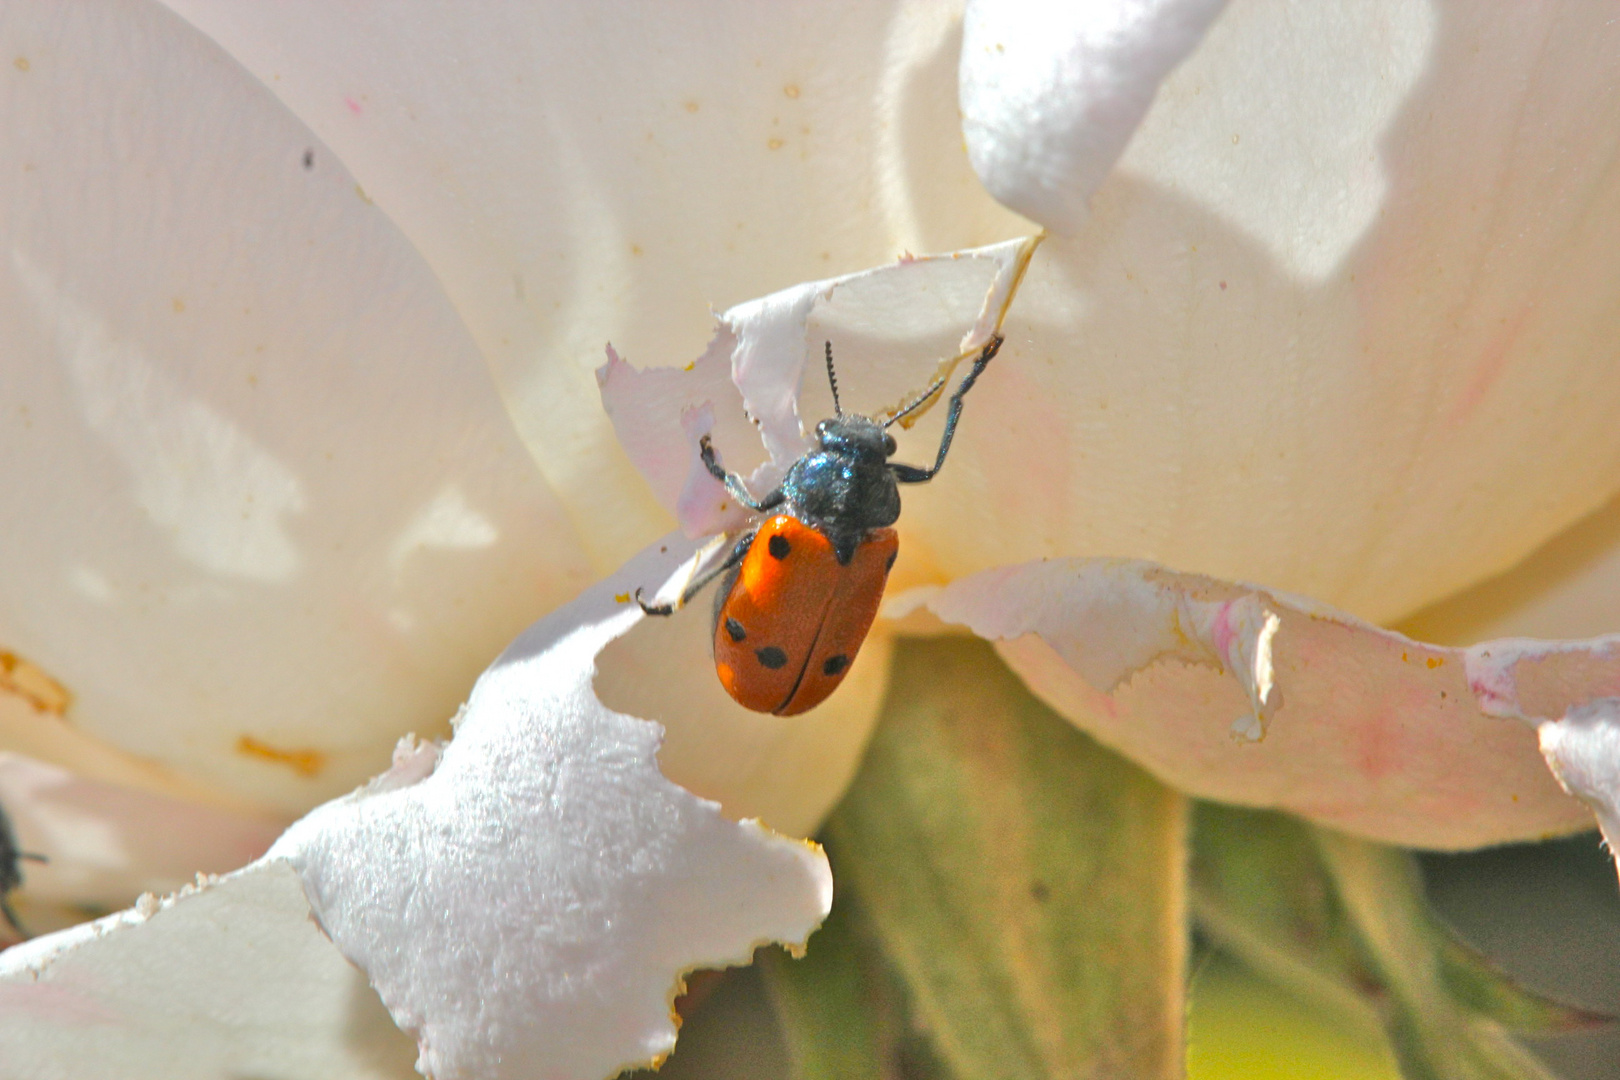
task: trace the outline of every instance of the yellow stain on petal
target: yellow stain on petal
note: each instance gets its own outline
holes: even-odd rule
[[[614,598],[616,603],[624,604],[629,602],[631,598],[631,593],[618,593]]]
[[[308,778],[318,775],[326,767],[327,755],[319,751],[311,749],[285,749],[272,746],[244,733],[237,741],[235,750],[242,755],[287,766],[299,775]]]
[[[783,89],[785,96],[791,99],[796,99],[800,97],[800,88],[795,84],[787,84]]]
[[[175,297],[172,301],[172,310],[177,314],[182,313],[187,309],[183,298]]]
[[[773,150],[780,149],[784,144],[783,140],[779,138],[771,138],[767,143],[768,149]]]
[[[361,185],[357,183],[355,186],[355,192],[362,201],[368,205],[374,205],[373,201],[365,191]]]
[[[30,70],[31,66],[30,61],[25,57],[19,56],[14,59],[14,67],[21,72],[26,73]]]
[[[56,716],[64,715],[72,699],[70,692],[58,681],[37,665],[9,651],[0,651],[0,693],[8,694],[21,699],[36,711]]]
[[[1440,657],[1429,657],[1426,662],[1428,668],[1432,670],[1437,668],[1443,665],[1444,659]]]

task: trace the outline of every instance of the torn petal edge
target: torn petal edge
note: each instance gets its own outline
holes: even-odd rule
[[[1204,798],[1289,811],[1371,839],[1419,847],[1457,849],[1541,837],[1590,826],[1589,809],[1566,796],[1522,726],[1491,723],[1503,716],[1563,717],[1571,708],[1614,695],[1620,683],[1620,639],[1541,643],[1487,643],[1468,650],[1425,645],[1303,598],[1131,561],[1068,559],[1001,567],[969,576],[920,597],[895,597],[885,614],[898,613],[921,600],[939,617],[992,640],[1037,693],[1070,719],[1177,787]],[[1258,723],[1239,715],[1236,734],[1268,736],[1225,752],[1221,731],[1246,699]],[[1478,657],[1500,645],[1520,663],[1482,679]],[[1508,692],[1535,697],[1536,708],[1509,707]],[[1275,721],[1289,717],[1281,746],[1275,742]]]
[[[970,259],[989,259],[996,267],[981,307],[961,342],[957,355],[943,359],[923,387],[950,376],[962,360],[976,355],[1000,331],[1042,234],[971,249],[919,257],[905,256],[891,264],[798,285],[735,306],[717,316],[716,333],[701,357],[682,368],[634,368],[609,345],[607,362],[596,371],[603,404],[621,442],[661,502],[676,515],[686,536],[694,539],[740,528],[749,516],[705,469],[696,452],[697,440],[712,431],[717,411],[738,403],[757,429],[769,457],[747,477],[747,486],[757,494],[774,489],[793,462],[812,447],[798,408],[799,389],[810,350],[807,327],[818,304],[830,300],[838,289],[882,275],[938,263]],[[723,365],[729,365],[729,389],[720,385]],[[906,419],[913,423],[932,407],[927,404]]]

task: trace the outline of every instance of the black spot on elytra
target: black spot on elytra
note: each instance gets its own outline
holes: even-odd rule
[[[739,642],[745,639],[747,635],[743,626],[734,618],[728,617],[725,621],[725,629],[733,642]]]
[[[1050,897],[1050,889],[1044,882],[1036,881],[1030,885],[1030,894],[1032,899],[1037,903],[1045,903]]]
[[[844,654],[835,654],[824,662],[822,670],[825,676],[836,676],[845,670],[850,662],[848,656]]]
[[[891,551],[885,564],[885,572],[886,574],[891,571],[897,556],[897,551]]]
[[[770,555],[777,560],[785,559],[792,549],[788,540],[780,535],[772,535],[768,542],[768,550]]]
[[[776,670],[785,666],[787,662],[787,655],[781,648],[774,646],[767,646],[756,650],[756,656],[761,665],[772,670]]]

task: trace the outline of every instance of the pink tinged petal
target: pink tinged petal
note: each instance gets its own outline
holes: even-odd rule
[[[1468,676],[1483,709],[1492,716],[1522,720],[1537,728],[1541,752],[1563,788],[1592,807],[1612,852],[1620,840],[1620,635],[1582,641],[1548,642],[1520,638],[1481,643],[1465,651]]]
[[[786,839],[754,821],[730,822],[717,806],[670,783],[658,772],[659,724],[613,712],[597,700],[592,685],[597,654],[644,617],[625,591],[678,574],[689,547],[646,554],[525,632],[478,681],[447,746],[403,741],[387,774],[300,820],[256,865],[166,901],[144,900],[134,910],[26,944],[0,955],[0,1044],[30,1055],[76,1055],[77,1075],[95,1075],[104,1061],[154,1062],[150,1074],[120,1068],[104,1074],[136,1077],[233,1074],[370,1075],[354,1059],[379,1054],[343,1028],[372,1009],[368,978],[400,1026],[417,1035],[419,1069],[439,1080],[541,1076],[593,1080],[662,1058],[675,1042],[671,1004],[683,972],[749,961],[755,947],[771,940],[800,945],[830,909],[831,881],[826,859],[814,844]],[[175,1055],[195,1050],[202,1064],[174,1068]]]
[[[999,333],[1039,240],[1025,237],[977,249],[923,257],[906,257],[891,265],[796,286],[735,307],[718,316],[716,333],[706,353],[683,369],[657,368],[638,371],[609,349],[609,362],[597,371],[603,404],[621,441],[663,504],[678,513],[683,529],[693,537],[740,527],[748,518],[699,462],[695,437],[710,432],[723,464],[746,477],[756,498],[772,489],[794,461],[814,445],[807,426],[834,412],[824,361],[826,344],[833,344],[843,408],[872,415],[892,413]],[[751,420],[767,457],[745,435]],[[730,386],[720,379],[724,362],[729,362]]]
[[[1087,220],[1089,200],[1117,161],[1153,101],[1160,83],[1197,45],[1224,5],[1224,0],[1121,0],[1087,3],[1054,3],[1049,0],[975,2],[967,6],[960,76],[960,98],[969,157],[984,184],[1000,202],[1056,232],[1075,231]]]
[[[260,856],[283,830],[280,822],[198,803],[104,783],[19,755],[0,752],[0,807],[11,821],[21,850],[45,856],[46,861],[24,863],[25,898],[38,902],[60,902],[111,908],[129,905],[143,892],[173,892],[200,873],[219,873],[238,867]]]
[[[593,667],[601,650],[645,617],[622,597],[636,586],[670,577],[691,547],[665,554],[652,550],[520,636],[478,682],[431,774],[411,785],[380,785],[326,805],[296,825],[272,851],[300,868],[317,918],[346,956],[364,969],[399,1024],[419,1037],[421,1068],[436,1078],[557,1076],[589,1080],[662,1057],[675,1043],[670,1007],[678,976],[689,969],[747,962],[755,946],[770,940],[801,942],[826,914],[831,900],[830,872],[819,848],[774,834],[756,821],[729,822],[718,807],[667,781],[657,770],[661,726],[609,710],[595,696]],[[395,768],[420,769],[414,756]]]
[[[1191,794],[1246,805],[1281,808],[1346,831],[1389,842],[1433,848],[1462,848],[1574,830],[1591,824],[1589,811],[1563,793],[1547,771],[1528,727],[1499,719],[1490,687],[1477,676],[1464,651],[1425,645],[1296,597],[1130,561],[1055,560],[983,571],[922,598],[936,615],[1001,643],[1000,652],[1044,700],[1092,734]],[[1558,701],[1564,705],[1615,694],[1620,660],[1579,651],[1559,661]]]
[[[0,37],[12,62],[0,91],[7,127],[0,196],[9,242],[1,266],[0,454],[9,470],[0,498],[8,570],[0,582],[0,647],[44,669],[70,697],[63,717],[82,731],[244,798],[297,813],[362,781],[403,732],[442,723],[488,658],[540,612],[574,594],[589,578],[571,526],[515,436],[480,355],[428,266],[316,137],[215,44],[160,6],[121,0],[79,8],[7,7]]]

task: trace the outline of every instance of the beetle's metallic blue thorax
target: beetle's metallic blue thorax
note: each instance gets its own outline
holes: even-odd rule
[[[840,561],[847,563],[855,548],[870,530],[894,524],[900,513],[898,486],[887,461],[895,451],[895,442],[878,421],[863,416],[843,415],[820,422],[815,431],[819,447],[794,463],[781,484],[792,514],[831,538]]]

